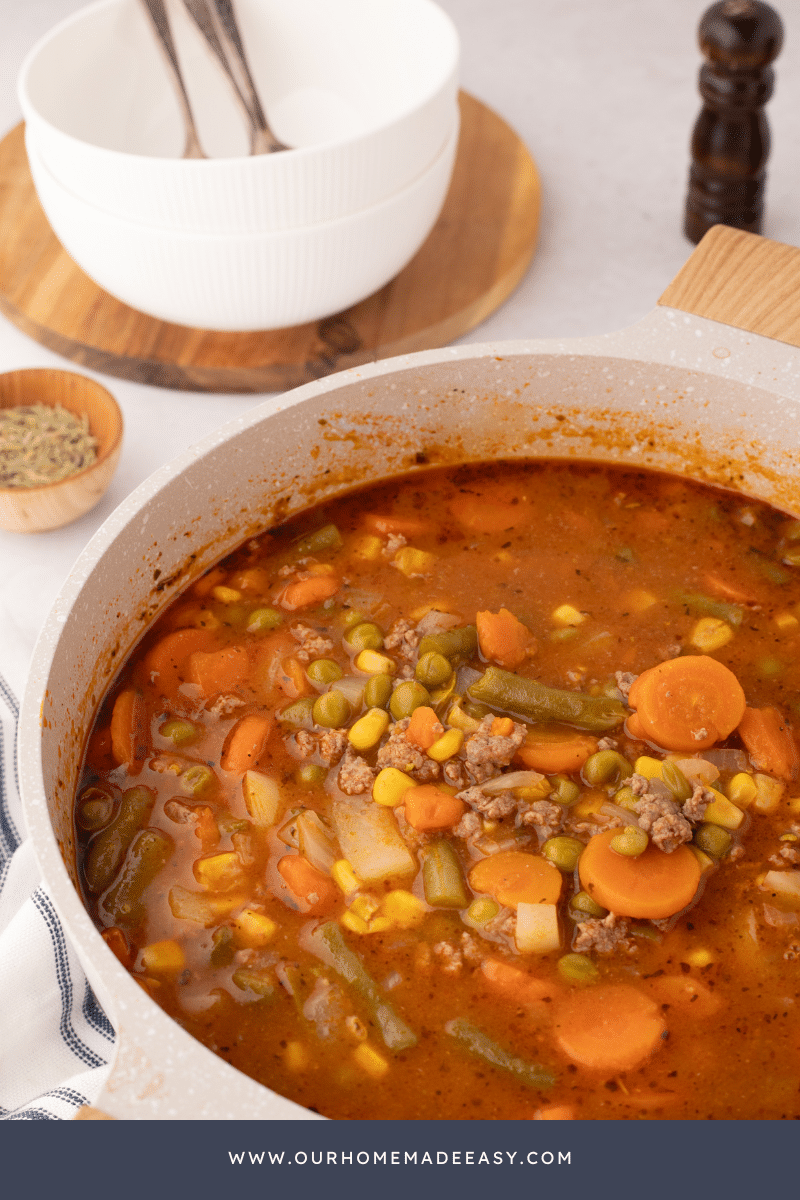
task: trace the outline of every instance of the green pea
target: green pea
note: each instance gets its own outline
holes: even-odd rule
[[[377,650],[383,648],[383,634],[378,626],[370,622],[362,622],[349,629],[344,636],[344,640],[347,646],[356,653],[366,649]]]
[[[299,555],[317,555],[324,552],[337,550],[342,544],[341,535],[336,525],[331,523],[300,537],[294,544],[294,552]]]
[[[247,626],[247,632],[254,633],[261,633],[268,632],[280,626],[283,620],[282,614],[278,610],[268,607],[254,609],[250,614]]]
[[[320,765],[311,763],[305,763],[297,769],[295,776],[296,781],[303,786],[311,787],[319,785],[325,780],[327,773],[326,769]]]
[[[416,679],[427,687],[439,687],[448,681],[453,673],[451,665],[447,658],[437,651],[429,651],[420,658],[416,666],[415,673]]]
[[[367,708],[385,708],[391,696],[393,684],[391,676],[385,673],[379,673],[370,677],[367,681],[364,688],[364,703]]]
[[[716,858],[722,858],[729,852],[732,842],[731,834],[722,827],[711,823],[704,823],[698,827],[693,838],[694,844],[706,853]]]
[[[184,719],[172,719],[167,721],[161,726],[159,731],[162,736],[173,742],[174,746],[181,746],[188,745],[197,739],[200,731],[192,722]]]
[[[77,811],[77,824],[84,830],[88,832],[95,832],[105,827],[110,821],[114,807],[113,798],[107,793],[96,787],[89,787],[81,794]]]
[[[565,775],[556,775],[551,777],[552,790],[549,798],[565,807],[568,807],[576,803],[580,795],[580,788],[571,780]]]
[[[614,851],[628,857],[637,857],[642,854],[649,844],[649,838],[646,832],[638,826],[629,825],[625,827],[623,831],[613,837],[609,844]]]
[[[304,697],[289,705],[278,714],[279,722],[298,728],[308,728],[313,722],[313,711],[314,699],[310,697]]]
[[[636,806],[640,798],[635,794],[631,788],[627,786],[623,786],[615,794],[613,798],[615,804],[632,812],[637,812]]]
[[[573,872],[584,849],[584,844],[578,839],[566,836],[557,836],[549,839],[542,845],[542,855],[561,870],[568,873]]]
[[[566,982],[578,984],[590,984],[596,982],[599,977],[599,972],[596,966],[588,956],[577,953],[570,953],[561,957],[557,963],[557,971]]]
[[[350,609],[343,613],[343,624],[348,628],[361,623],[365,621],[365,615],[357,609]]]
[[[317,685],[326,686],[342,678],[344,673],[342,667],[332,659],[322,659],[313,660],[308,666],[306,673],[310,681]]]
[[[184,771],[180,778],[181,787],[186,792],[192,795],[199,796],[205,795],[211,788],[215,780],[214,773],[207,766],[196,764]]]
[[[572,915],[579,921],[588,917],[595,918],[601,918],[606,916],[608,910],[599,905],[589,893],[585,891],[579,891],[570,899],[569,906]]]
[[[344,726],[351,716],[351,707],[349,701],[340,691],[332,690],[321,694],[313,703],[312,715],[315,724],[329,728],[336,728]]]
[[[582,771],[582,776],[586,783],[592,786],[596,786],[607,783],[617,784],[633,774],[633,767],[623,755],[613,750],[602,750],[591,755],[584,764]]]
[[[467,917],[475,924],[480,925],[484,925],[497,916],[500,910],[499,904],[495,901],[487,897],[475,898],[467,910]]]
[[[406,717],[410,717],[414,710],[421,706],[430,704],[430,696],[426,688],[416,681],[409,680],[400,683],[393,691],[389,704],[391,714],[397,722]]]
[[[681,804],[692,796],[693,789],[683,773],[675,763],[665,759],[662,763],[662,780],[669,789],[675,801]]]

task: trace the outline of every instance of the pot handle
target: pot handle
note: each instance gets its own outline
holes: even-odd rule
[[[709,230],[658,301],[659,305],[667,306],[789,344],[800,349],[800,249],[733,228],[717,224]]]

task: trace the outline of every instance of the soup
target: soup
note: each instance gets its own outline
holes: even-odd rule
[[[793,732],[800,679],[800,523],[758,501],[676,477],[598,464],[537,460],[430,470],[356,491],[250,540],[199,579],[157,619],[111,686],[89,739],[75,810],[85,899],[107,943],[158,1004],[204,1044],[248,1075],[316,1112],[338,1119],[784,1119],[800,1117],[797,959],[800,954],[800,762]]]

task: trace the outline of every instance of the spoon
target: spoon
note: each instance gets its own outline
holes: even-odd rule
[[[181,72],[164,0],[141,0],[142,5],[149,17],[165,59],[180,107],[186,130],[186,140],[182,157],[189,159],[203,159],[207,157],[201,147],[188,95]]]
[[[241,36],[231,0],[212,0],[214,11],[218,22],[223,43],[233,68],[239,75],[239,90],[248,109],[253,127],[252,154],[259,154],[285,150],[289,148],[276,137],[270,128],[259,99],[246,57]]]

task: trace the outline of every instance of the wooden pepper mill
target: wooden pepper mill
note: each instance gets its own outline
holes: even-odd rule
[[[763,109],[772,94],[774,73],[770,65],[780,52],[783,39],[783,25],[775,10],[761,0],[721,0],[706,11],[698,28],[699,45],[707,61],[700,70],[699,88],[704,104],[695,125],[691,145],[692,156],[684,226],[686,236],[695,244],[713,224],[723,224],[759,234],[762,224],[767,160],[770,148],[769,127]]]

